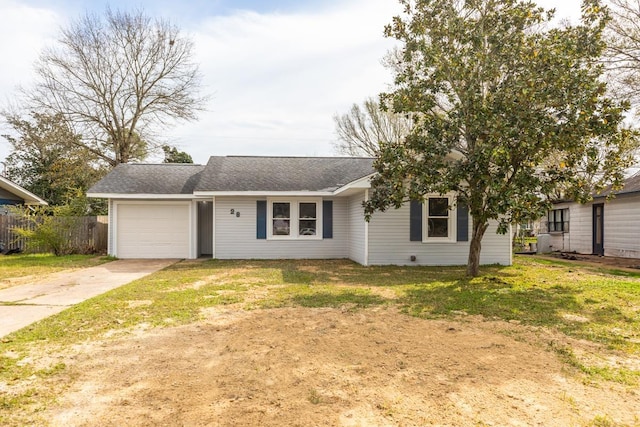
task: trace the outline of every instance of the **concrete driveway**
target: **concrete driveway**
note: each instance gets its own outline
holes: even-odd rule
[[[16,331],[37,321],[62,311],[73,305],[143,277],[178,262],[174,259],[137,259],[135,260],[119,260],[89,268],[72,271],[64,271],[52,274],[29,284],[19,285],[0,290],[0,337]]]

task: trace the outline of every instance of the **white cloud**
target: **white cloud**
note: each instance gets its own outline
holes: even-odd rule
[[[239,12],[231,16],[210,18],[192,30],[207,88],[213,94],[210,110],[202,115],[198,123],[179,126],[171,133],[177,143],[199,161],[205,161],[209,154],[333,155],[334,135],[333,114],[346,111],[353,102],[361,102],[366,96],[376,96],[392,78],[379,62],[393,42],[383,37],[383,27],[399,9],[393,0],[357,1],[313,14],[259,14],[251,12]]]
[[[33,75],[33,65],[45,43],[49,42],[56,33],[62,18],[51,10],[32,7],[12,1],[0,0],[0,16],[2,16],[2,25],[0,25],[0,71],[0,93],[5,96],[11,94],[16,86],[30,80],[29,76]]]
[[[238,11],[229,15],[203,17],[196,23],[182,23],[183,31],[193,38],[207,93],[213,95],[208,111],[201,114],[198,121],[175,126],[163,133],[166,141],[191,154],[196,162],[206,162],[209,155],[241,154],[272,155],[333,155],[334,127],[332,115],[346,112],[352,103],[358,103],[385,90],[393,76],[379,63],[394,41],[383,38],[383,27],[401,10],[397,0],[346,0],[315,11],[261,14],[249,11]],[[25,5],[12,0],[0,0],[0,14],[3,18],[0,35],[0,102],[11,96],[16,85],[28,85],[33,77],[32,66],[40,51],[76,11],[64,10],[54,11]],[[572,0],[573,9],[563,8],[558,15],[574,14],[579,1]],[[0,159],[8,154],[8,144],[0,142]],[[540,0],[548,7],[552,0]]]
[[[15,1],[0,0],[0,14],[2,21],[0,28],[0,101],[4,106],[11,103],[15,96],[17,85],[27,85],[33,77],[33,65],[44,45],[49,42],[56,33],[63,18],[51,10],[29,6]],[[0,138],[0,158],[4,158],[9,153],[9,147],[7,142]]]

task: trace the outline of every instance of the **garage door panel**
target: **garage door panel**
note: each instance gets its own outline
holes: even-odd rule
[[[117,256],[121,258],[189,258],[189,243],[190,229],[189,225],[190,209],[190,204],[159,204],[118,204],[117,209]]]

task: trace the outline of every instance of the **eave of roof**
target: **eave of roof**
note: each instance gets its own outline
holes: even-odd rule
[[[40,205],[45,206],[49,204],[39,197],[29,191],[7,179],[1,176],[0,177],[0,187],[18,196],[23,199],[26,205]]]
[[[120,199],[145,199],[168,200],[173,200],[177,199],[190,200],[194,198],[194,194],[155,194],[133,193],[107,193],[87,192],[87,197],[92,198]]]

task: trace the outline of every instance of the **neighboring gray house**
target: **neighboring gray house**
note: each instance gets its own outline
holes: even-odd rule
[[[121,258],[194,258],[206,256],[222,259],[348,258],[364,265],[388,264],[411,265],[458,265],[467,263],[470,231],[470,218],[466,209],[455,207],[455,195],[425,195],[425,203],[412,203],[399,208],[373,214],[370,222],[365,221],[362,203],[369,197],[371,175],[375,173],[371,158],[339,158],[214,156],[206,166],[186,164],[121,164],[88,191],[88,197],[109,198],[109,254]],[[511,233],[496,235],[497,223],[492,223],[483,240],[481,263],[511,265]]]
[[[24,205],[47,205],[47,202],[27,190],[4,177],[0,176],[0,214],[6,215],[8,212],[7,206]]]
[[[574,202],[557,202],[548,214],[545,231],[549,233],[551,249],[555,251],[563,251],[580,253],[633,258],[640,258],[640,190],[640,173],[626,179],[623,189],[614,193],[615,197],[607,200],[610,190],[605,191],[595,196],[592,202],[581,204]]]

